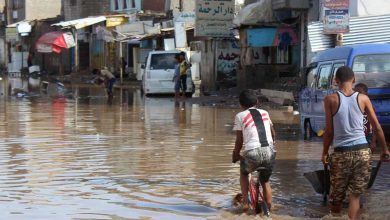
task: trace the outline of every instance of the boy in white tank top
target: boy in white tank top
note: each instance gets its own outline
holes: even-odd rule
[[[336,73],[336,82],[339,87],[339,91],[326,97],[324,101],[326,126],[323,142],[322,162],[330,165],[331,188],[330,193],[331,212],[336,214],[341,212],[342,202],[346,195],[347,190],[349,193],[349,208],[348,213],[349,219],[353,220],[357,219],[360,207],[360,195],[364,193],[370,177],[370,168],[371,152],[365,137],[363,121],[363,113],[366,112],[375,134],[382,149],[381,159],[384,161],[389,161],[389,153],[383,131],[377,119],[370,100],[366,95],[357,93],[353,90],[353,86],[355,79],[353,71],[348,67],[339,67]],[[332,144],[334,151],[328,159],[328,152]]]

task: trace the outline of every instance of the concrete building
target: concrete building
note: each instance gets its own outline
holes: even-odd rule
[[[62,0],[64,21],[65,20],[66,21],[78,19],[87,17],[92,16],[102,15],[106,15],[111,13],[111,2],[113,2],[114,1],[106,0]]]
[[[6,21],[7,25],[5,29],[5,49],[3,55],[4,59],[2,59],[8,68],[8,72],[19,72],[24,68],[28,66],[28,57],[35,57],[29,59],[34,60],[34,64],[45,63],[45,58],[40,54],[35,55],[35,48],[34,46],[37,39],[44,33],[54,30],[50,25],[60,19],[61,15],[61,0],[5,0],[5,7]],[[46,63],[55,63],[54,60],[49,60],[50,57],[45,57],[48,58]],[[56,63],[61,63],[58,59]]]
[[[54,18],[61,15],[61,0],[6,0],[5,3],[6,5],[7,23],[10,24],[25,20],[38,20],[50,18]]]

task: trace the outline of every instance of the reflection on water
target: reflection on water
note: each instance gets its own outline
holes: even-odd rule
[[[187,102],[175,102],[170,98],[142,98],[139,91],[123,90],[115,94],[114,99],[108,104],[103,89],[92,86],[81,88],[67,88],[64,94],[71,93],[71,97],[51,94],[50,87],[48,94],[33,98],[15,99],[0,99],[0,212],[3,219],[189,219],[252,219],[253,217],[236,214],[230,200],[239,190],[238,174],[240,166],[231,163],[231,154],[234,144],[234,134],[231,130],[233,117],[240,110],[209,108],[191,104]],[[305,172],[321,168],[319,160],[322,145],[318,142],[308,142],[296,141],[283,137],[294,136],[287,128],[277,139],[278,159],[272,179],[275,200],[277,209],[274,214],[274,219],[285,219],[289,216],[300,218],[317,218],[326,215],[327,209],[321,206],[322,195],[316,195],[302,175]],[[364,212],[381,219],[386,214],[390,201],[386,196],[389,191],[390,170],[386,163],[381,171],[370,195],[366,197],[367,207]],[[290,127],[297,121],[291,114],[281,111],[272,111],[271,116],[278,127]]]

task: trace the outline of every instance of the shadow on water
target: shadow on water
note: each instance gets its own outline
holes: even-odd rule
[[[104,89],[93,85],[85,86],[66,86],[63,90],[54,85],[49,84],[46,91],[39,91],[39,97],[29,98],[0,98],[0,211],[4,219],[113,219],[117,218],[132,219],[223,219],[247,218],[234,211],[231,202],[233,197],[239,190],[239,165],[231,163],[231,153],[234,146],[234,134],[231,130],[234,115],[241,110],[205,107],[182,100],[177,102],[171,97],[143,97],[138,89],[117,89],[108,106]],[[278,132],[277,147],[277,161],[271,181],[273,186],[276,209],[273,215],[275,219],[295,218],[318,218],[327,214],[327,209],[321,206],[322,196],[316,194],[302,174],[322,167],[319,158],[322,148],[320,141],[302,142],[296,132],[296,118],[282,110],[271,110],[270,114]],[[380,172],[374,186],[366,198],[367,206],[363,212],[374,216],[377,212],[384,216],[390,201],[386,196],[389,191],[390,169],[385,164]]]

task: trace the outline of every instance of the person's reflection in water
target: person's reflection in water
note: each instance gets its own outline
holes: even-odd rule
[[[107,104],[109,105],[113,105],[113,95],[109,95],[107,99]]]
[[[175,123],[179,124],[180,125],[186,125],[186,105],[185,101],[181,101],[175,100],[175,107],[176,111],[174,111],[174,116],[173,116]]]

